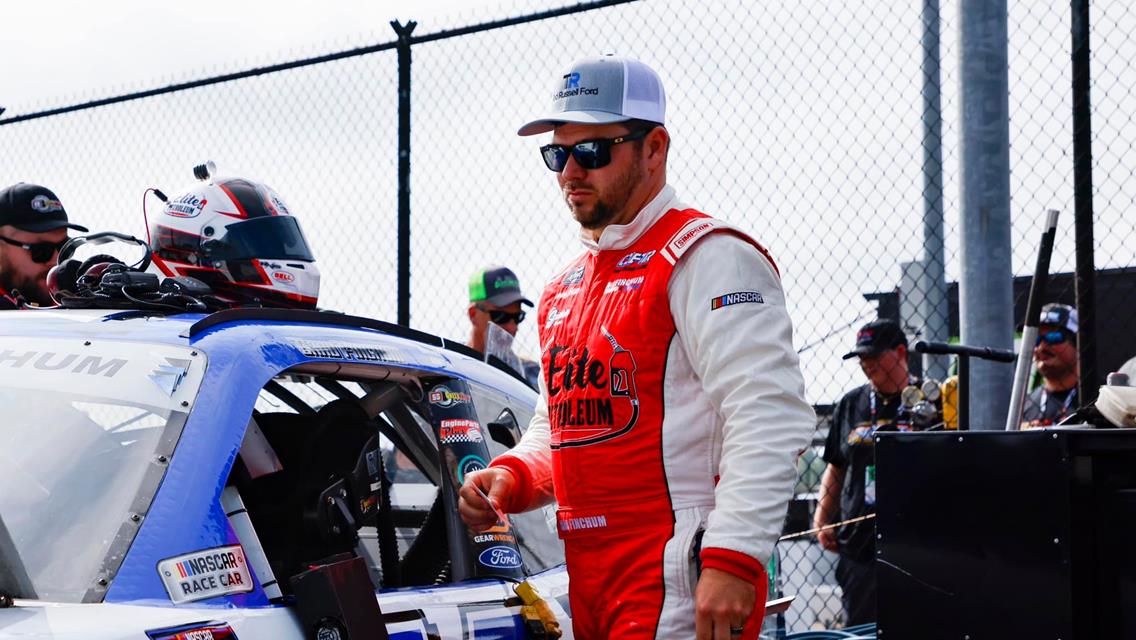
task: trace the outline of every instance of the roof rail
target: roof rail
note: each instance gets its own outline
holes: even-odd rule
[[[193,338],[210,329],[231,323],[247,321],[268,321],[319,324],[352,328],[369,329],[462,354],[477,360],[483,360],[484,355],[464,344],[411,328],[379,320],[327,311],[253,307],[221,310],[196,321],[182,337]],[[490,365],[509,374],[516,379],[531,387],[522,375],[497,357],[492,355],[485,361]]]

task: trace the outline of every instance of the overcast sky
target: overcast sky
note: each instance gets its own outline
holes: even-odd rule
[[[517,0],[272,0],[198,0],[194,2],[155,2],[151,0],[37,0],[4,3],[4,21],[7,26],[0,40],[0,106],[7,107],[9,116],[81,97],[101,96],[159,85],[161,80],[198,78],[203,70],[227,71],[371,43],[390,41],[394,35],[388,23],[393,19],[419,21],[418,32],[432,32],[449,25],[476,22],[507,7],[518,7]],[[532,7],[550,4],[533,0],[524,5]]]

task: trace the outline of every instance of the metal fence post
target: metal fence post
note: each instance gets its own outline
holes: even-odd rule
[[[945,268],[943,208],[942,129],[940,75],[940,25],[939,0],[924,0],[922,12],[923,145],[924,253],[922,269],[924,340],[946,342],[949,338],[949,314]],[[924,376],[944,381],[948,373],[949,356],[923,354]]]
[[[411,143],[410,139],[411,81],[411,34],[418,23],[410,20],[404,25],[395,20],[390,22],[398,37],[397,45],[398,73],[398,99],[399,105],[398,130],[398,211],[397,234],[397,324],[408,327],[410,323],[410,221],[410,169]]]
[[[1075,225],[1075,293],[1079,317],[1078,344],[1080,371],[1078,405],[1095,401],[1100,380],[1097,373],[1097,346],[1095,293],[1094,218],[1092,164],[1092,139],[1090,91],[1091,85],[1090,62],[1090,17],[1089,0],[1073,0],[1071,4],[1072,12],[1072,79]]]
[[[1013,349],[1013,318],[1009,173],[1008,73],[1007,0],[962,0],[959,7],[960,27],[960,192],[962,237],[960,292],[960,321],[963,343],[974,346]],[[1013,369],[1000,363],[977,361],[971,365],[971,426],[978,429],[1001,429],[1004,424],[1012,383]]]

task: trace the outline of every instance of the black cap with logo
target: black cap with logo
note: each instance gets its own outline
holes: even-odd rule
[[[502,266],[490,266],[475,272],[472,276],[469,283],[469,294],[470,302],[487,302],[498,307],[503,307],[518,302],[531,307],[533,303],[522,295],[518,278],[512,270]]]
[[[0,190],[0,226],[10,225],[27,232],[38,233],[63,228],[68,228],[87,233],[88,228],[70,222],[61,202],[52,191],[43,186],[22,182]]]
[[[895,348],[901,345],[907,346],[907,336],[896,322],[888,319],[879,319],[863,325],[857,333],[856,344],[855,348],[843,356],[845,360],[855,357],[867,355],[876,355],[884,351]]]

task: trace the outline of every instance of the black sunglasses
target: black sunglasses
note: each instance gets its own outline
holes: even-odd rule
[[[23,243],[0,235],[0,240],[10,245],[21,248],[30,252],[30,256],[33,262],[38,263],[44,263],[49,262],[62,247],[67,243],[68,239],[58,242],[51,242]]]
[[[1062,344],[1071,338],[1063,331],[1053,331],[1038,335],[1036,343],[1038,346],[1043,342],[1052,345]]]
[[[503,325],[511,321],[520,324],[526,318],[526,312],[522,310],[516,313],[512,313],[501,310],[491,310],[478,306],[479,309],[489,314],[491,320],[494,324]]]
[[[636,140],[644,138],[655,127],[649,127],[622,136],[608,139],[597,139],[578,142],[572,145],[549,144],[541,147],[540,150],[546,166],[551,170],[558,173],[563,171],[567,163],[569,155],[575,158],[578,164],[583,168],[589,170],[602,168],[611,162],[611,147],[624,142]]]

